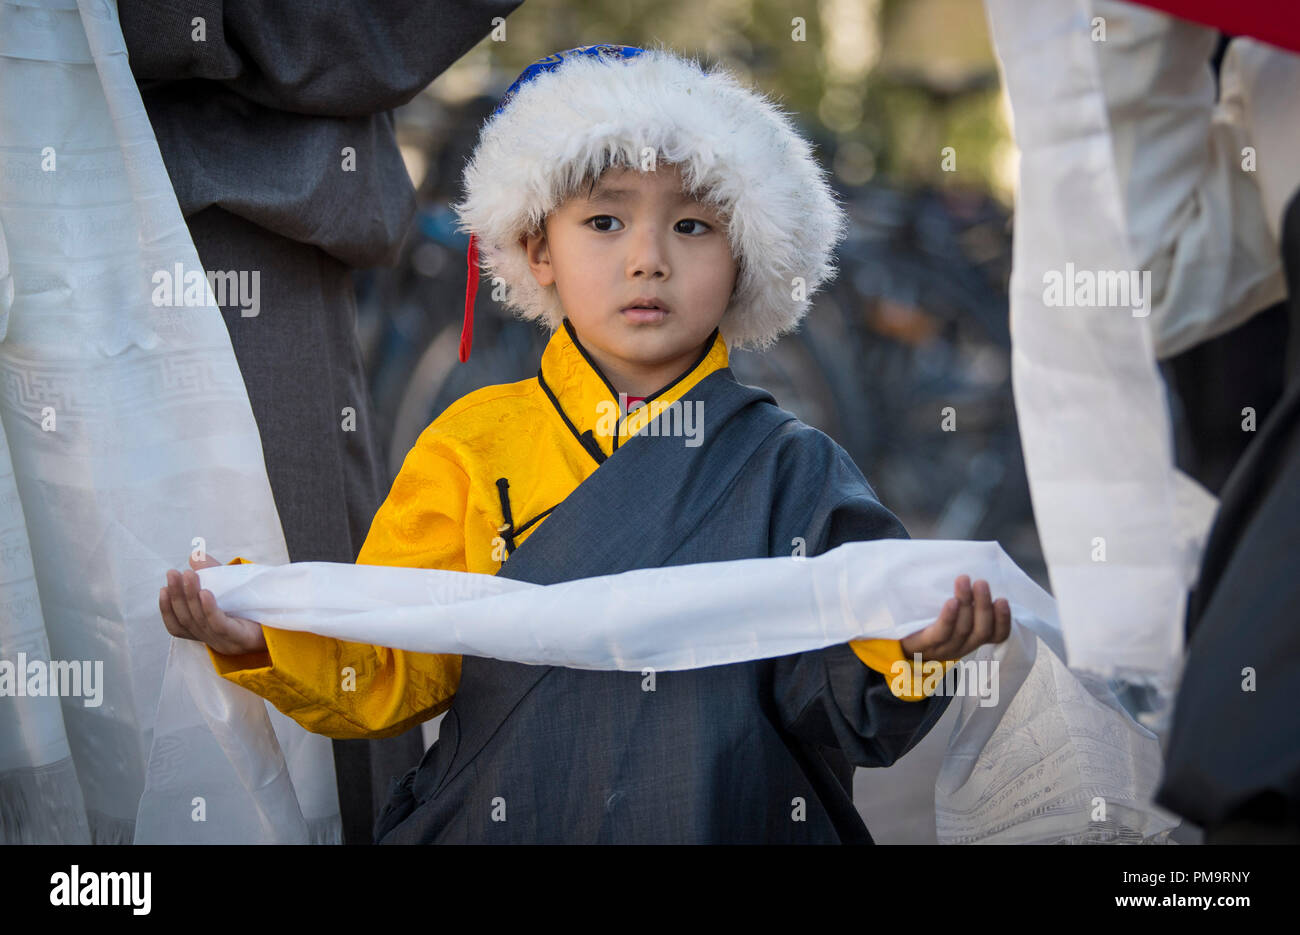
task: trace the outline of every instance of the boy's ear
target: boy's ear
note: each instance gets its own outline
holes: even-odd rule
[[[531,271],[540,286],[547,287],[555,283],[554,272],[550,261],[549,248],[546,238],[544,227],[521,237],[520,242],[525,250]]]

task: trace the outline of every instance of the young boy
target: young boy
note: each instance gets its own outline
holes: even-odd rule
[[[647,567],[826,551],[848,541],[907,536],[841,447],[777,407],[767,392],[737,383],[727,365],[729,345],[765,346],[798,324],[811,291],[827,278],[844,219],[807,145],[769,102],[730,79],[661,51],[596,45],[550,56],[526,70],[487,125],[466,175],[461,217],[522,316],[546,321],[553,330],[536,378],[472,392],[442,413],[419,438],[374,521],[357,562],[490,573],[545,584]],[[379,842],[871,842],[852,802],[852,766],[888,766],[920,740],[944,711],[947,697],[895,696],[889,682],[911,658],[952,660],[1010,633],[1010,607],[962,575],[934,624],[902,641],[865,640],[802,654],[688,671],[631,673],[530,666],[483,658],[417,654],[269,628],[223,614],[192,571],[170,573],[159,606],[170,633],[207,642],[218,673],[266,698],[309,730],[337,738],[388,737],[447,710],[438,743],[397,783],[375,830]],[[355,690],[344,690],[344,669],[355,673]]]

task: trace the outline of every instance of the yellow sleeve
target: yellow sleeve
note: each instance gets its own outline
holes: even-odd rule
[[[380,738],[396,735],[447,710],[460,680],[460,655],[422,654],[324,637],[309,633],[262,627],[268,648],[265,652],[228,656],[209,651],[217,673],[261,696],[309,731],[338,739]],[[454,455],[427,429],[408,456],[387,497],[375,517],[356,563],[466,571],[464,520],[470,482]]]
[[[909,701],[921,701],[929,696],[923,690],[924,674],[921,668],[912,660],[906,660],[901,649],[901,640],[866,639],[850,641],[849,645],[860,660],[869,667],[885,676],[890,681],[891,689],[899,699]],[[917,691],[911,692],[894,690],[894,679],[902,671],[898,667],[900,663],[911,667],[912,671],[907,682]],[[945,674],[958,660],[951,660],[944,663]]]

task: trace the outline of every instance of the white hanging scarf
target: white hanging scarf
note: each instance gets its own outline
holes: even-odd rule
[[[1207,62],[1214,35],[1130,4],[1079,0],[986,0],[990,23],[1012,107],[1020,159],[1010,297],[1014,393],[1034,511],[1073,668],[1152,684],[1167,698],[1173,693],[1182,654],[1185,607],[1217,500],[1173,465],[1170,416],[1156,360],[1228,329],[1281,295],[1276,250],[1271,245],[1253,181],[1235,169],[1242,139],[1231,122],[1210,122],[1214,89]]]
[[[131,843],[139,810],[148,829],[162,816],[182,816],[168,840],[204,840],[204,825],[190,820],[198,790],[169,782],[169,763],[184,769],[225,756],[185,693],[159,713],[169,641],[156,607],[167,569],[183,566],[197,539],[284,561],[287,555],[252,413],[225,326],[205,281],[198,307],[154,307],[155,272],[203,270],[178,206],[129,66],[115,5],[104,0],[9,0],[0,4],[0,442],[0,661],[48,673],[52,659],[99,668],[100,703],[81,697],[0,697],[0,841]],[[330,744],[274,712],[275,735],[286,752],[306,824],[316,840],[338,840],[340,826]],[[235,703],[270,729],[266,704],[248,695]],[[152,745],[152,787],[140,802]]]
[[[690,669],[813,650],[859,638],[900,638],[932,622],[961,573],[988,580],[994,594],[1010,599],[1015,625],[1007,643],[983,647],[966,659],[965,693],[953,699],[954,729],[939,773],[921,771],[912,779],[936,791],[931,820],[942,843],[1160,839],[1177,820],[1150,805],[1161,763],[1157,739],[1122,710],[1105,684],[1073,675],[1060,659],[1063,652],[1053,600],[1012,563],[996,543],[888,540],[848,543],[814,558],[768,558],[644,569],[544,586],[480,574],[380,566],[312,563],[212,567],[199,572],[202,587],[212,591],[223,610],[270,626],[417,652],[471,654],[525,663],[625,671]],[[255,805],[260,841],[303,841],[300,821],[271,730],[238,705],[249,693],[217,675],[202,643],[176,640],[163,707],[183,702],[181,670],[194,700],[210,717],[231,758],[222,775],[237,776]],[[185,818],[172,813],[156,830],[163,839]],[[597,618],[580,611],[593,605],[606,610]],[[987,681],[978,680],[970,663],[981,664]],[[890,772],[912,769],[906,756]],[[185,767],[196,775],[208,762]],[[1098,819],[1098,796],[1108,812]],[[159,746],[168,739],[160,722]]]

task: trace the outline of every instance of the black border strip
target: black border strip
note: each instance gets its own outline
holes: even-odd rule
[[[532,519],[526,522],[515,531],[516,536],[520,535],[556,508],[557,505],[543,511],[538,514]]]
[[[603,463],[608,457],[601,448],[590,431],[585,436],[579,433],[577,429],[565,412],[544,377],[540,366],[537,375],[539,384],[568,428],[584,449],[591,455],[598,465]]]

